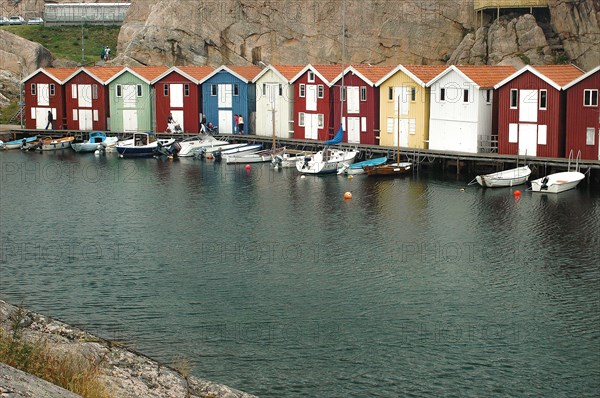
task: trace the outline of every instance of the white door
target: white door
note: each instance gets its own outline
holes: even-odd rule
[[[218,84],[218,108],[232,108],[232,84]],[[219,121],[219,128],[222,125]]]
[[[227,134],[231,134],[233,131],[233,116],[231,110],[218,110],[218,129],[219,133]]]
[[[137,119],[137,110],[123,110],[123,131],[128,132],[133,132],[138,130]]]
[[[171,84],[169,94],[170,92],[169,98],[170,96],[170,106],[172,107],[179,108],[183,108],[183,84]]]
[[[317,139],[318,137],[318,115],[316,114],[305,114],[305,119],[304,117],[305,125],[305,139]]]
[[[47,84],[37,84],[37,105],[40,106],[48,106],[49,104],[49,85]]]
[[[538,90],[520,90],[519,99],[519,122],[537,122],[538,104]]]
[[[91,108],[92,104],[92,98],[91,85],[83,85],[79,84],[81,85],[77,85],[78,105],[78,107],[82,107]]]
[[[178,124],[181,128],[182,131],[185,131],[184,126],[184,111],[182,110],[172,110],[170,111],[176,124]]]
[[[123,85],[122,88],[123,106],[126,107],[134,107],[136,106],[137,98],[137,90],[136,85]],[[136,118],[137,120],[137,115]],[[137,121],[136,124],[137,126]]]
[[[47,117],[48,119],[48,112],[49,108],[37,108],[35,109],[36,129],[44,129],[46,126],[48,122]]]
[[[409,122],[409,119],[400,119],[400,146],[403,147],[408,147]]]
[[[348,142],[349,143],[360,143],[360,118],[356,117],[348,117],[347,120]]]
[[[519,124],[518,141],[518,151],[519,155],[536,156],[537,150],[537,125],[533,124]]]
[[[350,114],[354,114],[359,113],[359,104],[360,106],[359,97],[359,87],[353,87],[351,86],[346,88],[347,96],[347,112]]]
[[[90,109],[79,109],[78,113],[79,129],[82,130],[92,130],[93,128],[92,110]]]
[[[315,85],[307,85],[306,88],[306,110],[309,111],[316,111],[317,109],[317,86]]]

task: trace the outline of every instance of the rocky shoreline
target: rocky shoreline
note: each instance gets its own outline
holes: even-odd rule
[[[255,396],[209,381],[191,376],[187,376],[175,369],[116,343],[88,333],[78,328],[36,313],[24,310],[19,326],[24,338],[31,341],[45,340],[57,351],[78,353],[102,363],[102,378],[115,397],[125,398],[255,398]],[[58,396],[47,390],[59,387],[42,382],[38,378],[3,365],[0,369],[0,396],[21,397],[53,397]],[[0,325],[5,331],[10,332],[13,318],[20,308],[0,300]],[[66,395],[59,396],[79,396],[74,394]]]

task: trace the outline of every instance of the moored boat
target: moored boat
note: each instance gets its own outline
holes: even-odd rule
[[[531,181],[531,188],[533,192],[550,193],[560,193],[574,188],[584,179],[585,175],[578,171],[569,171],[565,172],[561,172],[548,175]]]
[[[359,162],[351,164],[342,164],[338,171],[338,174],[345,174],[349,175],[364,174],[365,172],[364,167],[371,166],[377,166],[386,163],[388,157],[381,157],[377,158],[374,158]]]
[[[279,148],[274,150],[270,149],[260,151],[253,153],[244,153],[225,156],[225,161],[229,164],[250,163],[254,163],[269,162],[273,160],[274,156],[285,153],[285,148]]]
[[[175,143],[175,139],[157,139],[153,133],[138,132],[133,134],[133,138],[123,141],[119,141],[116,146],[116,150],[121,158],[126,157],[152,157],[157,153],[159,144],[163,147],[167,147]]]
[[[244,154],[254,153],[260,151],[262,147],[262,144],[247,144],[249,145],[244,145],[234,148],[220,151],[222,157],[225,158],[230,155],[239,154],[246,153]]]
[[[364,169],[368,176],[391,176],[402,175],[407,173],[411,170],[412,164],[409,162],[399,162],[395,163],[387,164],[376,166],[365,166]]]
[[[118,138],[116,137],[107,137],[104,132],[95,131],[90,133],[89,139],[85,141],[72,141],[71,147],[77,152],[93,152],[98,149],[116,145]]]
[[[531,170],[528,165],[485,175],[478,175],[475,179],[477,183],[483,187],[511,187],[517,185],[524,184],[528,179],[531,174]]]
[[[21,139],[4,142],[0,141],[0,149],[6,150],[17,149],[22,148],[22,147],[35,142],[38,140],[38,136],[32,136],[34,137],[29,137]]]
[[[299,172],[305,174],[336,174],[341,164],[352,164],[359,151],[355,150],[344,150],[327,147],[313,155],[305,156],[303,160],[298,160],[296,163],[296,167]]]
[[[32,143],[32,145],[26,149],[30,150],[47,151],[66,149],[70,148],[71,144],[74,140],[75,137],[69,136],[67,137],[56,138],[48,137],[40,138],[36,143]]]
[[[188,138],[178,143],[181,148],[178,154],[179,157],[191,157],[197,155],[202,148],[216,147],[228,144],[228,141],[224,141],[218,140],[213,137],[209,135],[199,136]]]
[[[273,157],[272,163],[275,168],[295,168],[298,161],[303,161],[306,156],[311,156],[314,154],[311,152],[303,152],[300,154],[293,154],[285,152],[277,155]]]

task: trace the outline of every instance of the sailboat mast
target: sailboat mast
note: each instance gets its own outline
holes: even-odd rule
[[[398,99],[397,119],[397,164],[400,165],[400,105],[401,97],[399,94]]]

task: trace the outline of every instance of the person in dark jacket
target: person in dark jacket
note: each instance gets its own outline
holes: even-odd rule
[[[49,109],[47,119],[47,124],[45,128],[47,130],[49,126],[53,131],[54,127],[53,122],[54,121],[52,112]]]

